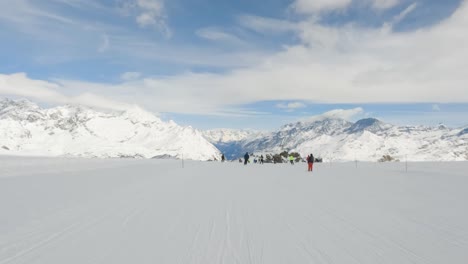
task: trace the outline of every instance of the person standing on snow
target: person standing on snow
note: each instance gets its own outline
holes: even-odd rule
[[[291,165],[294,165],[294,158],[291,154],[289,157],[289,162],[290,160]]]
[[[221,159],[222,163],[223,162],[225,161],[225,157],[224,154],[222,154]]]
[[[311,171],[312,173],[313,169],[314,158],[313,154],[310,154],[307,158],[308,167],[308,171]]]
[[[249,160],[249,156],[250,157],[247,151],[246,154],[244,156],[244,165],[248,165],[247,164]]]
[[[264,163],[264,159],[263,155],[261,155],[260,160],[260,164],[263,164]]]

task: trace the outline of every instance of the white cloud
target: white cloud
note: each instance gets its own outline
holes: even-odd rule
[[[103,9],[107,8],[100,3],[96,1],[92,0],[50,0],[50,1],[59,3],[67,5],[74,8],[89,9],[87,8],[98,9]]]
[[[382,27],[382,31],[385,32],[390,32],[393,30],[394,26],[398,24],[402,21],[412,12],[418,7],[418,3],[413,3],[406,8],[397,15],[393,17],[394,18],[390,21],[385,23],[384,24]]]
[[[376,9],[381,10],[389,9],[394,7],[400,3],[400,0],[371,0],[372,4],[372,7]]]
[[[143,13],[138,16],[137,16],[136,20],[139,25],[143,27],[151,25],[153,25],[157,24],[157,22],[156,17],[149,13]]]
[[[282,20],[251,15],[240,15],[238,19],[239,24],[248,29],[261,33],[269,33],[276,34],[290,32],[294,32],[299,29],[297,24],[288,21]]]
[[[164,4],[163,0],[137,0],[137,6],[140,8],[141,14],[137,16],[136,20],[138,24],[142,27],[150,26],[154,26],[160,31],[167,37],[171,37],[171,33],[167,25],[164,10]]]
[[[39,27],[45,24],[51,25],[50,26],[49,30],[54,29],[59,26],[64,27],[76,26],[77,22],[75,20],[48,9],[39,7],[26,0],[18,0],[16,1],[0,1],[0,20],[2,23],[13,25],[17,31],[30,34],[34,34],[37,36],[48,32],[43,30]],[[47,33],[46,37],[50,37]]]
[[[156,28],[163,34],[167,37],[170,37],[172,33],[169,28],[166,21],[166,15],[164,7],[164,0],[122,0],[120,3],[121,11],[126,14],[136,13],[136,17],[135,19],[137,23],[140,27],[152,27]]]
[[[245,67],[261,60],[268,51],[254,48],[243,43],[239,43],[228,53],[221,49],[214,49],[210,46],[201,46],[195,43],[188,42],[175,44],[170,41],[154,41],[154,34],[150,34],[145,30],[134,30],[121,24],[112,24],[113,21],[123,16],[133,19],[142,12],[136,0],[114,0],[119,2],[118,8],[112,8],[109,3],[100,3],[90,0],[50,0],[54,2],[45,1],[21,0],[6,2],[0,0],[0,24],[8,30],[0,31],[0,39],[7,39],[19,37],[29,43],[33,43],[27,57],[30,61],[23,63],[46,64],[59,64],[69,62],[81,62],[93,60],[113,64],[117,61],[124,61],[131,67],[145,67],[141,65],[153,64],[155,60],[173,65],[181,65],[188,68],[193,66],[214,67],[226,69],[236,67]],[[103,15],[95,20],[82,18],[79,13],[65,17],[60,11],[71,7],[76,8],[81,12],[98,13]],[[170,36],[170,29],[167,28],[165,36]]]
[[[292,110],[298,109],[301,108],[305,108],[306,106],[307,105],[301,102],[291,102],[289,103],[281,103],[276,105],[277,108]]]
[[[364,114],[364,110],[360,107],[356,108],[350,109],[337,109],[326,112],[320,115],[318,115],[306,118],[304,121],[317,121],[329,118],[338,119],[351,120],[355,117],[359,115],[363,115]]]
[[[137,37],[119,37],[112,40],[112,50],[128,58],[137,59],[140,61],[139,66],[143,63],[151,63],[155,60],[164,63],[182,65],[185,67],[198,66],[224,68],[224,69],[240,67],[245,67],[255,64],[264,59],[268,52],[263,50],[232,50],[228,53],[213,48],[208,46],[196,47],[190,46],[167,46]],[[245,49],[246,45],[241,46]]]
[[[47,98],[61,95],[49,95],[52,91],[64,93],[73,90],[72,96],[89,93],[111,100],[130,103],[137,103],[152,111],[161,112],[196,113],[200,114],[217,113],[228,107],[261,101],[276,100],[287,101],[300,99],[306,101],[325,103],[395,103],[436,102],[445,103],[468,102],[468,95],[466,91],[468,62],[468,2],[464,1],[452,16],[430,27],[408,32],[394,32],[388,28],[365,28],[352,24],[341,26],[327,26],[308,20],[295,23],[293,32],[297,32],[299,43],[285,47],[279,52],[267,54],[256,54],[255,60],[244,59],[255,57],[248,53],[218,54],[202,53],[197,57],[186,56],[183,50],[178,49],[156,54],[151,44],[135,41],[134,45],[126,38],[119,41],[128,44],[122,52],[131,52],[141,57],[162,58],[153,56],[164,56],[187,64],[187,57],[195,64],[204,65],[212,60],[225,63],[230,66],[237,65],[237,69],[215,73],[198,73],[188,72],[171,76],[142,78],[117,84],[102,84],[65,80],[55,80],[55,87],[42,91],[31,88],[29,92],[37,92],[36,96]],[[12,94],[24,93],[20,88],[17,93],[14,85],[1,91],[7,90]],[[118,41],[112,38],[113,49],[117,49]],[[192,50],[189,54],[196,54],[198,50]],[[40,88],[44,86],[33,81]],[[240,65],[234,64],[242,60]]]
[[[61,94],[57,91],[60,87],[56,84],[44,81],[36,80],[32,80],[27,77],[25,73],[18,73],[9,75],[0,74],[0,94],[9,95],[13,95],[29,97],[36,98],[42,98],[48,101],[57,102],[62,101],[67,98]]]
[[[394,18],[393,24],[395,24],[401,22],[405,17],[416,9],[418,5],[418,3],[413,3],[406,8],[398,15]]]
[[[161,16],[164,6],[164,4],[162,0],[136,0],[137,5],[144,10],[148,12],[154,13],[157,16]]]
[[[306,14],[315,14],[321,12],[340,10],[344,9],[351,4],[352,0],[295,0],[292,6],[296,12]]]
[[[121,80],[126,81],[130,81],[139,79],[142,75],[140,72],[126,72],[124,73],[120,76]]]
[[[325,13],[329,12],[346,10],[352,3],[353,5],[353,0],[295,0],[291,6],[297,13],[304,14],[316,15],[321,13]],[[365,5],[369,5],[372,9],[379,10],[386,10],[394,7],[401,3],[401,0],[359,0]]]
[[[203,28],[199,29],[195,32],[199,37],[213,41],[220,41],[229,43],[234,44],[244,44],[244,42],[236,36],[226,32],[220,29],[212,27],[207,27],[209,28]]]
[[[8,29],[9,33],[2,32],[0,38],[4,37],[9,38],[18,38],[24,47],[27,47],[29,62],[43,64],[54,64],[78,60],[85,60],[91,57],[94,59],[102,53],[110,48],[110,41],[112,34],[117,31],[117,27],[81,17],[77,14],[70,15],[66,15],[61,12],[65,7],[70,7],[84,9],[88,11],[99,11],[103,17],[108,17],[114,14],[111,8],[102,6],[94,1],[82,0],[58,0],[44,1],[19,0],[10,2],[0,1],[0,24]],[[22,51],[19,47],[17,51]]]
[[[65,16],[58,14],[49,10],[43,9],[38,7],[27,0],[18,0],[14,1],[0,1],[0,19],[4,19],[9,22],[19,23],[22,21],[30,22],[31,20],[44,19],[57,23],[61,23],[67,25],[71,25],[76,24],[76,21]]]
[[[9,75],[0,74],[0,94],[8,96],[19,96],[33,99],[37,101],[58,104],[71,104],[82,105],[96,108],[118,110],[125,110],[131,108],[131,104],[124,103],[91,93],[92,92],[82,92],[75,95],[65,95],[59,92],[65,88],[59,84],[46,81],[29,79],[25,73],[18,73]]]

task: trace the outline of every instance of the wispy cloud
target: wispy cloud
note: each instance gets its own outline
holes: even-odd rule
[[[33,63],[44,64],[59,64],[93,59],[105,63],[112,60],[112,65],[125,63],[139,66],[144,65],[152,65],[155,61],[166,64],[175,65],[181,65],[185,68],[196,66],[225,68],[242,67],[256,63],[267,52],[248,48],[234,35],[227,35],[221,36],[221,30],[217,37],[224,37],[223,45],[230,38],[239,48],[228,53],[189,43],[172,43],[167,39],[161,40],[161,34],[150,34],[146,31],[134,30],[138,25],[129,21],[114,24],[112,20],[121,20],[123,15],[134,20],[146,10],[157,13],[161,23],[166,24],[167,16],[164,6],[162,1],[119,0],[106,6],[101,2],[86,0],[52,0],[42,3],[30,0],[19,0],[10,2],[0,1],[0,25],[9,28],[22,37],[27,37],[31,44],[27,51],[31,53],[30,59]],[[98,14],[95,19],[85,19],[76,13],[76,9],[89,14]],[[215,32],[202,32],[207,37],[216,38]],[[146,28],[155,27],[149,24]]]
[[[399,14],[396,16],[392,22],[392,24],[396,24],[402,21],[405,17],[416,9],[418,5],[418,3],[413,3],[406,8]]]
[[[241,45],[245,45],[246,43],[242,40],[236,36],[225,31],[219,28],[213,27],[206,27],[208,28],[203,28],[199,29],[194,33],[200,37],[209,40],[214,41],[218,41],[230,44]]]
[[[276,105],[277,108],[284,109],[287,111],[291,111],[291,112],[295,110],[300,108],[304,108],[308,106],[307,105],[301,102],[292,102],[288,103],[280,103]]]
[[[83,92],[73,95],[66,95],[60,92],[64,87],[60,84],[47,81],[29,79],[26,74],[22,73],[15,74],[9,75],[0,74],[0,94],[7,95],[19,96],[32,99],[43,102],[58,104],[70,104],[83,105],[101,109],[124,110],[134,107],[131,104],[125,103],[110,99],[110,97],[105,97],[89,92]]]
[[[298,24],[289,21],[271,18],[262,17],[253,15],[248,15],[244,14],[239,16],[238,19],[239,24],[244,27],[259,33],[276,34],[291,32],[295,32],[299,30]]]
[[[108,33],[116,30],[115,26],[107,24],[103,24],[97,21],[87,20],[68,13],[70,8],[83,4],[85,8],[102,8],[93,4],[85,5],[89,1],[81,0],[57,0],[45,1],[40,4],[36,1],[24,0],[19,0],[8,3],[4,1],[0,1],[0,21],[3,26],[15,31],[15,37],[26,38],[29,42],[27,52],[29,52],[31,61],[37,63],[63,62],[92,57],[97,54],[107,51],[110,46],[110,37]],[[107,15],[109,11],[103,9],[101,12]]]
[[[364,115],[364,109],[360,107],[356,108],[350,109],[336,109],[326,112],[322,114],[305,118],[303,121],[317,121],[329,118],[338,119],[351,120],[357,116],[362,115]]]
[[[185,68],[195,66],[213,67],[222,68],[229,68],[246,67],[257,63],[270,53],[259,50],[234,50],[227,53],[218,51],[208,47],[200,47],[173,45],[151,41],[137,36],[125,35],[123,36],[115,36],[110,39],[112,43],[112,50],[121,56],[127,56],[131,59],[137,59],[141,62],[151,63],[153,61],[157,61],[172,64],[180,64],[185,66]]]
[[[271,114],[270,112],[260,111],[248,110],[240,108],[228,108],[220,111],[214,111],[210,113],[208,113],[208,115],[215,116],[236,117],[259,117],[268,115],[272,115]]]
[[[95,52],[100,43],[111,54],[125,54],[129,60],[166,62],[182,64],[188,69],[184,72],[165,76],[152,76],[145,72],[145,78],[123,78],[121,83],[114,84],[96,83],[62,78],[52,82],[32,79],[25,76],[10,78],[8,86],[3,86],[1,93],[29,96],[54,101],[65,101],[83,94],[91,94],[114,101],[140,104],[144,107],[157,112],[194,113],[203,114],[218,113],[230,106],[243,105],[261,101],[277,100],[282,101],[300,100],[324,103],[360,103],[468,102],[468,96],[466,92],[468,60],[468,36],[465,31],[468,26],[468,2],[464,1],[455,13],[443,21],[426,28],[407,32],[395,32],[387,27],[366,27],[351,23],[343,25],[329,25],[308,17],[296,22],[250,16],[239,21],[241,26],[259,32],[275,32],[274,24],[279,26],[276,32],[290,32],[298,40],[293,44],[282,46],[282,50],[261,52],[249,50],[239,50],[220,53],[206,47],[178,46],[174,47],[140,35],[132,34],[131,30],[93,29],[89,36],[82,33],[87,30],[76,28],[79,36],[70,36],[70,46],[78,38],[88,37],[91,43],[87,48],[80,47],[78,55],[82,55],[91,50]],[[14,15],[37,14],[25,18],[27,22],[19,21],[6,11],[7,4],[0,2],[0,20],[26,27],[37,24],[32,19],[45,23],[51,19],[55,22],[63,18],[71,21],[66,25],[79,25],[74,17],[68,18],[61,16],[45,8],[40,9],[26,0],[12,1]],[[326,6],[310,8],[317,10],[328,10],[347,7],[348,2],[330,1],[329,5],[322,1],[313,1]],[[207,38],[228,40],[233,36],[211,30],[199,33]],[[194,66],[216,66],[218,71],[205,72],[189,70]],[[395,21],[402,18],[417,6],[411,5],[397,17]],[[60,35],[66,42],[67,30],[57,31],[47,36]],[[144,12],[140,9],[133,17]],[[304,0],[303,5],[312,3]],[[75,54],[67,51],[66,55]],[[90,27],[94,24],[84,24]]]
[[[352,0],[295,0],[292,6],[296,12],[300,13],[309,14],[315,14],[321,12],[331,11],[343,9],[347,8],[351,4]]]
[[[371,0],[372,7],[379,10],[383,10],[387,9],[392,8],[400,4],[401,0]]]
[[[171,37],[172,33],[170,29],[167,24],[167,16],[165,12],[164,4],[164,0],[120,0],[120,6],[121,10],[126,14],[136,14],[135,20],[139,26],[144,27],[153,27],[157,29],[167,37]]]
[[[386,10],[394,7],[400,4],[402,0],[363,0],[359,1],[347,0],[295,0],[291,6],[294,11],[298,13],[312,15],[320,15],[318,14],[333,12],[346,10],[348,8],[354,3],[359,3],[369,7],[375,10],[380,11]]]
[[[49,0],[49,1],[61,4],[70,6],[71,7],[81,9],[85,9],[87,10],[91,8],[92,9],[96,9],[103,10],[107,8],[107,7],[103,5],[99,2],[94,0]]]
[[[124,73],[120,76],[121,80],[126,81],[130,81],[139,79],[142,75],[140,72],[126,72]]]
[[[32,28],[36,29],[39,28],[39,25],[49,24],[54,25],[53,23],[59,26],[59,23],[69,25],[76,25],[76,21],[52,11],[41,8],[33,4],[28,0],[19,0],[15,1],[0,1],[0,21],[3,21],[5,23],[14,25],[18,27],[17,29],[24,32],[33,33]]]

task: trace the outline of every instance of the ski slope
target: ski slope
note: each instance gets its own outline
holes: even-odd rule
[[[295,263],[370,263],[399,263],[468,263],[468,163],[410,163],[406,174],[404,163],[381,164],[369,163],[352,163],[316,164],[313,174],[307,173],[305,164],[288,165],[284,164],[249,164],[209,162],[184,162],[172,160],[81,159],[0,157],[0,264],[13,263],[81,264],[86,263],[204,263]]]

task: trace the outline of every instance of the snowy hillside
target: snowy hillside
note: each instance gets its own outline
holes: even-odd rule
[[[357,159],[363,161],[376,161],[384,155],[389,155],[400,160],[425,161],[459,161],[468,159],[468,128],[451,129],[441,125],[437,127],[411,126],[402,127],[384,123],[376,119],[370,118],[360,120],[354,123],[334,118],[323,118],[312,121],[288,124],[273,132],[265,134],[261,137],[247,138],[239,141],[221,142],[213,142],[222,152],[238,151],[230,154],[238,157],[247,151],[257,153],[279,153],[284,150],[298,152],[304,157],[311,153],[326,160],[348,161]],[[235,146],[234,150],[231,146]]]
[[[172,157],[199,160],[206,160],[219,159],[219,151],[196,130],[190,127],[182,127],[172,122],[164,122],[152,114],[136,107],[127,111],[107,113],[98,111],[88,108],[73,106],[63,106],[47,109],[42,109],[35,104],[26,100],[15,101],[7,99],[0,101],[0,154],[9,155],[58,156],[63,155],[89,157],[140,157],[144,158],[163,157]]]
[[[203,135],[211,142],[233,142],[260,137],[265,133],[263,133],[258,131],[250,130],[223,129],[217,129],[213,130],[210,130],[202,131]]]
[[[468,259],[468,221],[467,162],[410,163],[407,174],[402,163],[359,163],[357,169],[353,163],[316,164],[313,173],[308,173],[305,165],[269,164],[265,165],[212,162],[185,162],[185,168],[181,168],[181,162],[172,160],[124,159],[16,158],[0,156],[0,264],[73,264],[94,263],[127,264],[183,263],[188,264],[234,263],[299,264],[326,263],[349,264],[466,264]]]
[[[268,134],[267,133],[251,130],[222,129],[212,130],[202,131],[203,136],[214,145],[223,152],[227,159],[234,159],[238,157],[244,150],[243,142],[256,139],[261,139]]]

